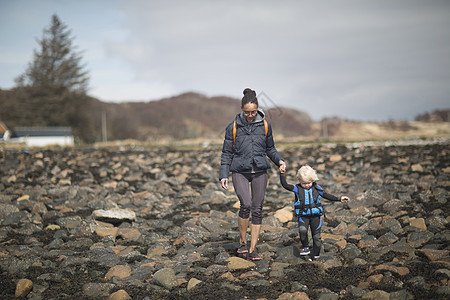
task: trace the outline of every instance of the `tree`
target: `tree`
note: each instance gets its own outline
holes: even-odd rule
[[[56,14],[51,16],[51,23],[49,27],[44,30],[42,40],[37,40],[40,45],[40,52],[34,50],[34,60],[29,64],[27,69],[24,74],[20,75],[16,80],[19,86],[27,86],[43,88],[45,93],[54,93],[59,94],[66,91],[81,93],[85,94],[87,90],[89,78],[88,73],[85,69],[85,65],[81,64],[81,53],[76,51],[72,44],[73,38],[70,31],[65,24],[60,21]]]

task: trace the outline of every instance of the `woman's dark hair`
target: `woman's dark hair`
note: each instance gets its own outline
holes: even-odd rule
[[[258,107],[258,100],[256,96],[256,92],[253,90],[249,88],[245,88],[243,92],[244,95],[241,101],[241,107],[243,107],[248,103],[252,103],[257,105]]]

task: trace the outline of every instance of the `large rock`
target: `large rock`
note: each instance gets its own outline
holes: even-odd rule
[[[244,270],[248,269],[253,268],[256,266],[254,262],[249,261],[238,257],[231,257],[226,260],[228,268],[232,271],[240,270]]]

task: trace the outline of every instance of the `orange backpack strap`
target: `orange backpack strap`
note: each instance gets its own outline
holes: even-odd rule
[[[237,124],[236,126],[236,121],[234,121],[233,128],[233,148],[234,148],[236,137],[236,130]]]
[[[234,121],[233,126],[233,149],[235,145],[236,135],[236,127],[237,129],[236,121]],[[268,124],[267,120],[264,120],[265,134],[265,136],[267,136],[268,130]]]

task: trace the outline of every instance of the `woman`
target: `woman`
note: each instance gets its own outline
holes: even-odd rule
[[[237,251],[239,254],[248,253],[249,260],[262,260],[255,249],[259,237],[262,220],[262,208],[268,180],[267,170],[271,167],[267,156],[280,168],[280,172],[284,172],[287,166],[275,147],[270,124],[265,119],[264,113],[258,109],[258,101],[255,91],[248,88],[243,91],[244,95],[241,102],[242,112],[236,115],[235,120],[227,126],[222,151],[219,177],[222,188],[228,189],[229,174],[231,170],[234,189],[240,201],[240,207],[238,219],[238,223],[240,238],[240,245]],[[249,222],[250,212],[252,217],[250,247],[248,247],[246,235]]]

